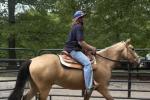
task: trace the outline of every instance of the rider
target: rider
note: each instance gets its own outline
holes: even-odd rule
[[[84,40],[84,36],[83,27],[84,23],[83,22],[83,18],[84,18],[86,14],[82,11],[81,12],[80,10],[75,12],[73,18],[73,22],[71,30],[71,32],[69,33],[67,42],[66,42],[64,50],[68,52],[69,54],[70,52],[71,57],[78,61],[79,62],[84,66],[83,71],[84,69],[84,77],[86,89],[87,93],[90,93],[92,91],[93,85],[93,74],[92,67],[91,63],[89,59],[82,51],[82,50],[93,51],[91,52],[95,54],[96,50],[96,48],[90,45],[86,42]]]

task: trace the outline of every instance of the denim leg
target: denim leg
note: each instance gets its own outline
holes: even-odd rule
[[[88,57],[80,51],[75,51],[73,50],[70,54],[73,58],[79,62],[84,66],[83,71],[84,69],[84,76],[86,89],[91,89],[93,85],[93,73],[91,63]]]

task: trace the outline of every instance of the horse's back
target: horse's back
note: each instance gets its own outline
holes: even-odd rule
[[[43,67],[47,65],[49,65],[53,63],[58,63],[59,58],[58,57],[57,55],[53,54],[43,54],[45,55],[38,56],[34,58],[30,59],[32,60],[31,66],[33,67],[33,65],[36,69],[37,67],[35,66],[38,66],[38,68]]]

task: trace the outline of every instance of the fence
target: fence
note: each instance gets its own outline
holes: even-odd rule
[[[124,65],[128,68],[123,70],[121,69],[117,69],[112,72],[112,79],[110,82],[110,86],[109,88],[112,94],[114,93],[118,93],[119,91],[119,95],[113,95],[114,98],[119,99],[131,99],[150,100],[150,96],[147,94],[150,94],[150,81],[149,77],[150,75],[149,68],[137,68],[131,69],[131,65],[127,63],[127,64]],[[18,71],[18,70],[9,69],[9,70],[4,68],[4,65],[6,68],[8,64],[3,64],[8,62],[11,61],[17,62],[17,68],[19,68],[22,61],[23,62],[25,59],[21,57],[22,58],[17,59],[13,59],[1,58],[0,61],[0,66],[2,66],[0,70],[0,76],[4,76],[4,79],[0,79],[0,99],[7,99],[9,94],[10,94],[11,90],[13,90],[16,79],[15,78]],[[61,51],[61,49],[42,49],[37,52],[37,53],[34,51],[30,49],[16,48],[18,49],[14,49],[18,54],[18,51],[23,51],[25,54],[25,52],[32,53],[30,56],[32,57],[38,55],[40,55],[44,53],[57,53]],[[77,91],[77,93],[75,92],[75,93],[70,90],[73,93],[62,94],[64,93],[55,93],[55,92],[49,95],[49,100],[54,100],[56,96],[57,97],[71,97],[79,98],[83,96],[83,95],[82,91]],[[54,86],[52,90],[55,91],[69,91],[61,87],[55,86]],[[150,51],[150,49],[136,49],[138,53],[139,52],[146,52]],[[104,98],[101,96],[99,96],[95,93],[94,93],[91,98]],[[150,63],[150,61],[147,60],[143,58],[143,63]],[[7,51],[10,49],[6,48],[2,48],[0,51]],[[8,79],[7,80],[5,76],[10,76],[8,75],[15,76]],[[120,87],[118,88],[112,85],[120,84],[122,84],[118,86]],[[143,86],[142,89],[140,87],[138,90],[136,86],[135,88],[135,83],[138,87]],[[20,54],[19,52],[19,56],[20,58]],[[76,91],[77,90],[72,90],[75,91]],[[119,79],[122,78],[124,79]],[[138,95],[141,94],[143,95]],[[12,47],[11,49],[13,49]],[[150,67],[149,65],[148,67]],[[147,79],[149,80],[146,80]],[[145,86],[147,87],[144,87]],[[125,95],[122,95],[123,94]]]

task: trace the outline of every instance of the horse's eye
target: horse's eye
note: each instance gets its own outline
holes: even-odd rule
[[[136,49],[132,48],[130,48],[134,51]]]

